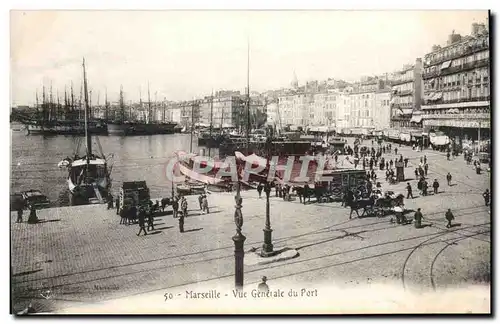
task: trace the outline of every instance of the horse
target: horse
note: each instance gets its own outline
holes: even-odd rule
[[[169,198],[162,198],[161,201],[161,207],[163,213],[164,211],[166,206],[171,205],[171,199]]]
[[[359,219],[360,216],[358,212],[359,209],[363,209],[363,212],[361,216],[362,217],[365,213],[373,208],[375,204],[375,198],[376,197],[372,196],[368,199],[361,199],[352,201],[349,205],[351,209],[350,212],[349,219],[353,218],[352,217],[352,213],[355,211]]]

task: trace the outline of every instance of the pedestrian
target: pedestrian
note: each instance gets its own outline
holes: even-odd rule
[[[154,214],[152,209],[148,209],[147,212],[148,221],[147,219],[148,225],[147,229],[149,232],[150,228],[151,230],[155,230],[154,227]]]
[[[404,163],[405,169],[407,167],[409,160],[410,159],[406,158],[404,159]]]
[[[183,233],[184,231],[184,213],[181,213],[179,216],[179,229],[180,233]]]
[[[178,212],[179,206],[178,197],[174,197],[172,203],[173,214],[173,218],[177,218],[178,216]]]
[[[23,213],[23,208],[22,206],[18,206],[17,209],[17,218],[16,223],[22,223],[23,221],[23,217],[22,219]]]
[[[389,169],[389,163],[388,160],[385,164],[386,169]]]
[[[36,209],[32,204],[30,207],[30,212],[29,217],[27,222],[30,224],[34,224],[38,223],[38,219],[36,211]]]
[[[258,291],[261,292],[267,293],[269,290],[269,288],[266,282],[267,282],[267,277],[265,276],[262,277],[262,281],[258,286]]]
[[[423,164],[423,159],[424,158],[420,157],[420,164]]]
[[[397,146],[394,150],[395,154],[396,156],[398,151],[398,150]]]
[[[116,199],[116,214],[119,215],[120,213],[120,199],[119,195]]]
[[[113,209],[113,201],[114,201],[113,197],[109,192],[107,200],[107,207],[108,211],[109,209]]]
[[[414,179],[418,179],[419,177],[419,175],[418,168],[415,168],[415,174],[416,178]]]
[[[451,211],[451,209],[448,209],[447,213],[446,211],[445,217],[448,222],[446,226],[447,228],[451,228],[452,226],[451,221],[454,220],[454,216]]]
[[[296,193],[299,198],[299,203],[302,203],[303,189],[300,187],[295,187],[295,189]]]
[[[434,179],[433,186],[434,194],[438,194],[439,183],[438,183],[437,179]]]
[[[424,180],[422,184],[422,190],[423,196],[427,196],[427,194],[428,184],[426,180]]]
[[[412,192],[412,188],[409,182],[407,184],[406,190],[407,188],[407,195],[406,199],[409,199],[411,196],[412,200],[414,198]]]
[[[200,211],[202,210],[202,206],[203,194],[200,194],[198,198],[199,205]]]
[[[421,221],[422,223],[423,216],[421,212],[421,208],[418,208],[414,215],[415,223],[415,228],[419,229],[420,228],[422,227]]]
[[[490,194],[489,189],[485,189],[487,190],[484,192],[482,196],[483,196],[485,202],[485,206],[489,206],[490,198]]]
[[[427,164],[427,158],[425,154],[423,160],[424,164]]]
[[[145,214],[144,207],[142,206],[139,208],[138,217],[139,228],[140,227],[139,233],[135,234],[138,236],[142,233],[140,232],[144,232],[144,235],[147,235],[147,232],[145,226]]]
[[[187,201],[185,197],[186,196],[182,196],[181,203],[181,209],[183,217],[187,217],[188,207]]]
[[[428,170],[428,165],[426,162],[424,165],[424,172],[425,176],[427,176]]]
[[[451,174],[448,172],[447,177],[446,175],[448,186],[451,186],[451,182],[452,178]]]
[[[392,159],[391,159],[389,163],[390,167],[391,168],[392,168],[394,163]]]
[[[310,197],[309,196],[309,189],[308,184],[305,184],[303,188],[303,202],[305,206],[306,202],[306,198]]]
[[[257,187],[258,195],[259,195],[259,199],[261,198],[261,194],[263,189],[263,187],[261,183],[259,183]]]
[[[451,152],[447,151],[447,155],[445,156],[447,156],[447,160],[450,160],[450,153]]]
[[[209,214],[208,200],[206,195],[204,195],[202,201],[203,212],[206,212],[206,214]]]

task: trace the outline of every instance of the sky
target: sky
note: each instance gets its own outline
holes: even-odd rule
[[[247,82],[247,50],[250,43],[250,87],[253,92],[288,87],[295,71],[300,85],[310,80],[341,79],[353,82],[364,76],[393,72],[429,53],[433,44],[443,45],[452,31],[464,35],[470,34],[472,22],[487,22],[488,11],[325,11],[11,11],[11,101],[13,105],[34,104],[37,91],[40,99],[43,85],[48,89],[52,83],[53,95],[64,96],[64,88],[73,83],[74,94],[79,95],[82,81],[82,58],[85,57],[89,87],[92,91],[92,103],[103,103],[106,91],[110,101],[118,101],[120,86],[123,86],[126,101],[138,101],[141,93],[142,99],[147,100],[148,81],[152,100],[188,100],[201,97],[222,89],[243,91]]]

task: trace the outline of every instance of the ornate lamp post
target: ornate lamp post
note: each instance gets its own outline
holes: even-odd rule
[[[270,161],[271,155],[272,135],[268,137],[266,143],[267,154],[267,158],[266,167],[268,171],[266,182],[264,189],[266,196],[266,217],[265,228],[263,229],[264,235],[264,241],[261,252],[261,256],[265,257],[268,256],[273,255],[272,232],[270,221],[270,204],[269,200],[271,189],[271,185],[269,181]]]
[[[236,204],[235,208],[234,219],[236,227],[236,234],[232,238],[235,248],[235,285],[236,289],[242,289],[244,280],[244,244],[246,237],[241,233],[243,222],[243,216],[241,211],[242,207],[242,197],[240,196],[240,192],[239,169],[238,171],[238,177],[237,188],[235,199]]]

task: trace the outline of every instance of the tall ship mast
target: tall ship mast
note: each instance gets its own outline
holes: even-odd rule
[[[153,110],[150,94],[149,81],[148,84],[148,106],[146,118],[140,121],[132,121],[131,112],[127,121],[123,115],[123,122],[117,121],[110,121],[107,126],[109,135],[127,136],[140,135],[170,134],[174,134],[174,129],[177,123],[163,120],[159,121],[155,121],[153,116],[156,111],[156,106]],[[140,99],[139,103],[142,110],[142,94],[140,90]]]
[[[83,65],[84,111],[84,118],[85,150],[82,155],[80,152],[82,138],[79,139],[73,158],[67,157],[59,163],[59,167],[67,166],[68,172],[68,176],[67,180],[69,192],[70,205],[74,205],[94,203],[104,203],[108,198],[111,187],[111,177],[110,179],[111,168],[108,168],[108,164],[97,136],[95,137],[98,148],[98,152],[94,152],[92,145],[92,136],[89,128],[90,126],[89,120],[90,114],[89,99],[87,87],[87,79],[85,67],[85,59],[83,59]]]

